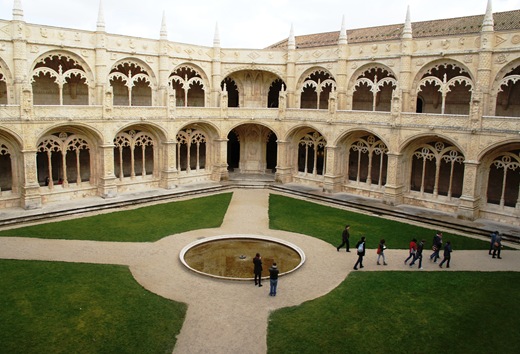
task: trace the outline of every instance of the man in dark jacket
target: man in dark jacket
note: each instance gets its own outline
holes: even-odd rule
[[[262,286],[261,281],[263,267],[262,269],[262,262],[261,257],[259,253],[258,252],[253,260],[254,266],[254,273],[255,287],[257,284],[260,288]]]
[[[270,291],[269,295],[272,296],[276,296],[277,287],[279,271],[276,263],[272,263],[274,264],[269,268],[270,278]]]
[[[340,248],[346,245],[346,252],[350,252],[349,237],[350,237],[349,232],[350,225],[346,225],[345,228],[342,233],[342,243],[337,248],[338,253],[339,252]]]
[[[423,269],[422,266],[422,253],[424,248],[425,242],[424,238],[423,240],[421,240],[417,246],[417,250],[413,261],[410,263],[410,267],[412,267],[415,263],[418,258],[419,260],[418,269]]]

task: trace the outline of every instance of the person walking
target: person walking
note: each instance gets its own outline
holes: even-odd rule
[[[254,274],[255,286],[257,285],[260,287],[262,287],[261,281],[262,275],[262,270],[263,270],[262,266],[262,262],[261,257],[259,253],[256,253],[256,255],[253,260],[254,266]]]
[[[381,239],[377,250],[378,257],[377,258],[377,265],[380,265],[380,258],[384,259],[383,260],[383,265],[387,265],[385,258],[384,252],[386,248],[385,239]]]
[[[415,256],[413,260],[410,264],[409,266],[412,267],[414,267],[413,266],[417,260],[419,260],[418,269],[423,269],[422,266],[422,255],[424,247],[425,242],[424,238],[423,240],[421,240],[417,246],[417,250]]]
[[[359,268],[364,268],[363,263],[363,258],[365,254],[365,248],[366,238],[363,236],[356,244],[358,259],[354,266],[353,270],[358,270],[358,266],[359,264]]]
[[[271,267],[269,268],[270,278],[270,291],[269,295],[272,296],[276,296],[278,280],[279,271],[276,263],[273,263]]]
[[[346,245],[346,252],[350,252],[350,248],[349,239],[350,236],[349,231],[350,225],[346,225],[345,228],[342,233],[342,242],[337,248],[338,253],[340,249],[340,248]]]
[[[439,255],[442,245],[442,232],[438,231],[434,237],[432,242],[433,246],[432,245],[433,252],[430,256],[430,261],[432,261],[432,259],[435,264],[440,257],[440,255]]]
[[[495,239],[493,251],[492,258],[496,258],[500,259],[503,258],[499,255],[501,255],[502,242],[501,244],[502,237],[498,232]]]
[[[439,265],[440,268],[442,268],[442,266],[446,261],[446,268],[450,268],[450,262],[452,249],[450,241],[447,241],[444,247],[443,259]]]
[[[489,255],[492,255],[492,253],[494,249],[494,243],[495,245],[496,238],[499,233],[498,231],[495,231],[490,234],[490,242]]]
[[[409,256],[405,259],[404,264],[406,265],[409,260],[413,260],[415,256],[415,254],[417,250],[417,241],[414,237],[414,239],[412,239],[409,245]]]

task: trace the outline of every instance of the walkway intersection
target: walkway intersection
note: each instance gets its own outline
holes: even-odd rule
[[[268,199],[271,192],[266,189],[235,189],[223,223],[220,228],[197,230],[170,236],[153,243],[131,243],[55,240],[12,237],[0,238],[0,258],[128,265],[136,280],[148,290],[166,298],[187,303],[188,307],[186,318],[173,353],[267,353],[267,326],[270,312],[279,308],[294,306],[326,294],[339,285],[351,271],[356,259],[355,253],[337,252],[334,246],[315,238],[304,235],[269,229],[268,214]],[[179,260],[179,253],[185,245],[202,238],[229,234],[234,235],[264,235],[288,241],[300,247],[306,253],[306,262],[299,270],[280,278],[277,297],[268,296],[269,286],[255,287],[252,281],[231,281],[216,279],[200,275],[187,269]],[[442,271],[520,271],[520,259],[515,251],[504,251],[502,260],[492,259],[481,251],[455,251],[451,268]],[[410,271],[403,263],[408,251],[388,249],[385,253],[389,266],[377,266],[375,250],[368,250],[363,271],[399,270]],[[438,266],[425,261],[423,265],[424,271],[439,270]]]

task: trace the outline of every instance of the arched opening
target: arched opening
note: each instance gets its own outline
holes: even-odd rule
[[[268,98],[268,108],[278,108],[279,106],[279,97],[280,91],[284,90],[285,88],[285,83],[280,79],[276,79],[271,85],[269,89]]]
[[[170,85],[175,92],[176,96],[176,106],[183,107],[205,107],[205,85],[201,76],[197,71],[190,67],[185,66],[179,68],[173,72],[169,79]]]
[[[152,106],[152,96],[151,79],[148,73],[140,66],[136,63],[132,62],[124,62],[119,64],[111,70],[108,78],[113,91],[113,104],[117,106]]]
[[[520,100],[518,99],[520,96],[520,66],[517,67],[508,72],[502,79],[499,84],[499,90],[496,103],[496,116],[520,117]]]
[[[240,143],[237,135],[235,131],[231,131],[228,135],[227,150],[227,157],[228,171],[232,172],[239,168],[240,154]]]
[[[239,107],[239,92],[237,86],[235,82],[232,78],[228,77],[222,81],[221,86],[222,91],[225,87],[225,89],[228,93],[228,107]]]
[[[328,100],[331,92],[336,89],[336,84],[332,76],[324,71],[315,71],[308,76],[303,83],[300,92],[300,108],[324,109],[328,109]]]

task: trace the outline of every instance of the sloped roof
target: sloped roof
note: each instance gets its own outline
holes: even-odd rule
[[[417,22],[412,22],[412,33],[414,38],[419,38],[439,36],[446,36],[472,34],[480,32],[485,15],[476,15],[472,16]],[[348,43],[360,43],[392,40],[396,40],[400,39],[404,26],[404,22],[400,24],[388,25],[357,29],[347,30],[347,37]],[[337,45],[339,37],[340,31],[329,32],[305,35],[295,37],[297,48],[305,48]],[[503,31],[520,29],[520,10],[515,10],[511,11],[493,13],[495,31]],[[288,39],[283,40],[268,47],[269,49],[278,48],[286,48]]]

